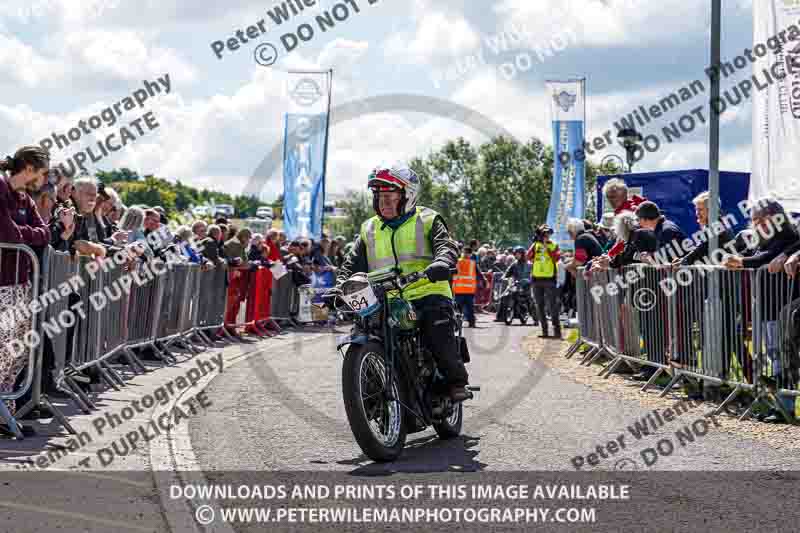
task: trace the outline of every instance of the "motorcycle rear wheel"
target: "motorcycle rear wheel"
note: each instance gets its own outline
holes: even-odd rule
[[[377,462],[388,462],[396,460],[401,454],[405,445],[407,430],[404,419],[403,405],[408,405],[405,392],[405,387],[399,384],[397,369],[392,374],[393,380],[392,387],[394,400],[387,400],[385,392],[387,387],[383,347],[374,341],[363,345],[351,345],[344,359],[342,375],[343,399],[348,421],[355,439],[366,456]]]

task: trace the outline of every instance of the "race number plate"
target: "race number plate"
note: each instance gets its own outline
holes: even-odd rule
[[[371,287],[368,285],[361,290],[345,295],[344,300],[351,309],[362,317],[366,317],[372,314],[378,307],[378,299]]]

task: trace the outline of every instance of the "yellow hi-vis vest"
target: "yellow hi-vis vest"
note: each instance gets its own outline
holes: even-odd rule
[[[422,271],[433,262],[433,253],[430,236],[434,220],[438,214],[429,208],[417,207],[416,212],[395,230],[388,226],[376,215],[362,224],[360,235],[366,246],[369,275],[385,274],[395,267],[400,269],[403,275]],[[427,278],[408,286],[403,291],[404,298],[411,301],[435,294],[453,298],[449,283],[445,281],[432,283]]]
[[[532,278],[551,278],[555,277],[557,267],[555,262],[552,258],[549,253],[555,250],[558,246],[554,243],[551,243],[545,247],[544,243],[536,242],[534,245],[534,252],[532,274]]]
[[[452,289],[455,294],[475,294],[477,289],[477,283],[476,279],[477,271],[477,266],[475,261],[469,258],[463,258],[458,261],[457,267],[458,273],[453,278],[453,282]]]

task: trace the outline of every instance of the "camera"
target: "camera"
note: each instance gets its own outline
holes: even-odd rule
[[[548,236],[554,233],[552,229],[548,225],[544,224],[536,228],[534,235],[534,241],[543,242],[547,239]]]

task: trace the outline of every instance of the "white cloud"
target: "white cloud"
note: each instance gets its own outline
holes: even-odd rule
[[[607,47],[620,46],[630,46],[643,47],[673,41],[677,34],[683,39],[690,35],[705,31],[710,14],[708,2],[701,0],[663,0],[659,2],[639,0],[540,0],[533,2],[529,0],[503,0],[494,7],[498,15],[504,18],[506,24],[512,22],[525,26],[531,33],[542,36],[551,35],[557,29],[566,25],[577,30],[582,45]]]
[[[3,74],[0,83],[4,81],[22,85],[28,88],[35,87],[54,79],[62,79],[67,75],[67,70],[62,62],[43,56],[33,47],[24,43],[13,37],[0,34],[0,64],[4,65]]]
[[[427,65],[433,63],[442,63],[472,52],[480,45],[480,38],[478,34],[464,17],[460,15],[438,11],[430,11],[426,9],[424,16],[419,20],[414,31],[409,32],[405,31],[394,34],[388,38],[384,46],[385,55],[388,59],[405,63]]]
[[[107,76],[117,80],[141,80],[168,73],[186,83],[194,80],[196,76],[195,69],[183,60],[176,51],[154,45],[148,45],[140,35],[131,31],[110,31],[98,30],[92,31],[71,32],[63,36],[61,44],[64,58],[88,75]]]
[[[161,125],[97,166],[105,169],[123,166],[204,187],[236,193],[244,190],[252,173],[268,153],[282,142],[285,73],[246,62],[238,91],[214,91],[214,76],[237,75],[236,57],[227,58],[217,71],[200,76],[189,47],[165,45],[166,28],[179,24],[220,28],[231,20],[230,33],[265,16],[265,4],[257,0],[231,1],[232,12],[223,4],[152,0],[115,5],[93,0],[34,0],[50,10],[35,21],[51,25],[38,40],[0,31],[0,60],[5,65],[3,81],[15,87],[62,90],[67,102],[87,94],[112,95],[64,112],[41,112],[55,106],[35,101],[20,106],[0,102],[0,143],[8,152],[24,142],[36,142],[55,132],[63,132],[122,97],[145,80],[170,72],[174,92],[151,99],[147,104]],[[582,43],[591,46],[633,46],[645,51],[656,42],[663,46],[676,36],[703,30],[707,8],[698,0],[666,0],[659,4],[642,1],[637,7],[604,9],[597,0],[582,2],[579,10],[568,1],[503,0],[495,11],[503,25],[513,22],[530,33],[538,31],[546,37],[558,27],[559,6],[580,25]],[[362,190],[370,168],[383,161],[424,156],[459,135],[476,144],[487,141],[485,134],[457,121],[427,113],[383,112],[336,124],[330,133],[328,190],[335,193],[350,189]],[[485,45],[479,32],[485,21],[469,20],[466,14],[474,5],[464,0],[415,0],[410,26],[402,26],[375,44],[383,57],[431,67],[446,64]],[[478,69],[473,77],[458,84],[452,100],[493,120],[524,142],[533,136],[551,144],[549,104],[543,88],[522,79],[508,80],[492,76],[489,69]],[[295,51],[281,59],[281,68],[335,68],[333,105],[375,95],[369,41],[357,36],[329,41],[314,58]],[[640,105],[650,106],[676,89],[671,86],[589,95],[587,136],[602,135],[618,118]],[[644,159],[636,170],[706,167],[705,129]],[[722,168],[736,170],[749,168],[749,147],[723,148]],[[748,105],[723,117],[724,126],[746,128],[751,119]],[[431,80],[406,76],[402,90],[427,95]],[[696,105],[705,104],[705,95],[695,105],[685,105],[652,126],[656,131]],[[272,197],[281,189],[281,169],[276,168],[265,188]],[[146,111],[127,112],[119,125],[96,132],[103,137]],[[63,157],[93,142],[88,137],[56,157]],[[0,18],[0,28],[14,26],[8,13]],[[208,41],[228,36],[211,33]],[[114,83],[130,89],[108,89]],[[623,153],[617,145],[608,152]]]
[[[187,83],[196,79],[196,70],[174,50],[149,44],[139,34],[128,31],[95,31],[73,32],[51,36],[49,41],[38,47],[26,44],[12,36],[0,34],[0,61],[4,66],[1,83],[21,84],[29,88],[60,89],[67,87],[82,89],[101,90],[116,82],[139,82],[169,73],[173,77]]]

